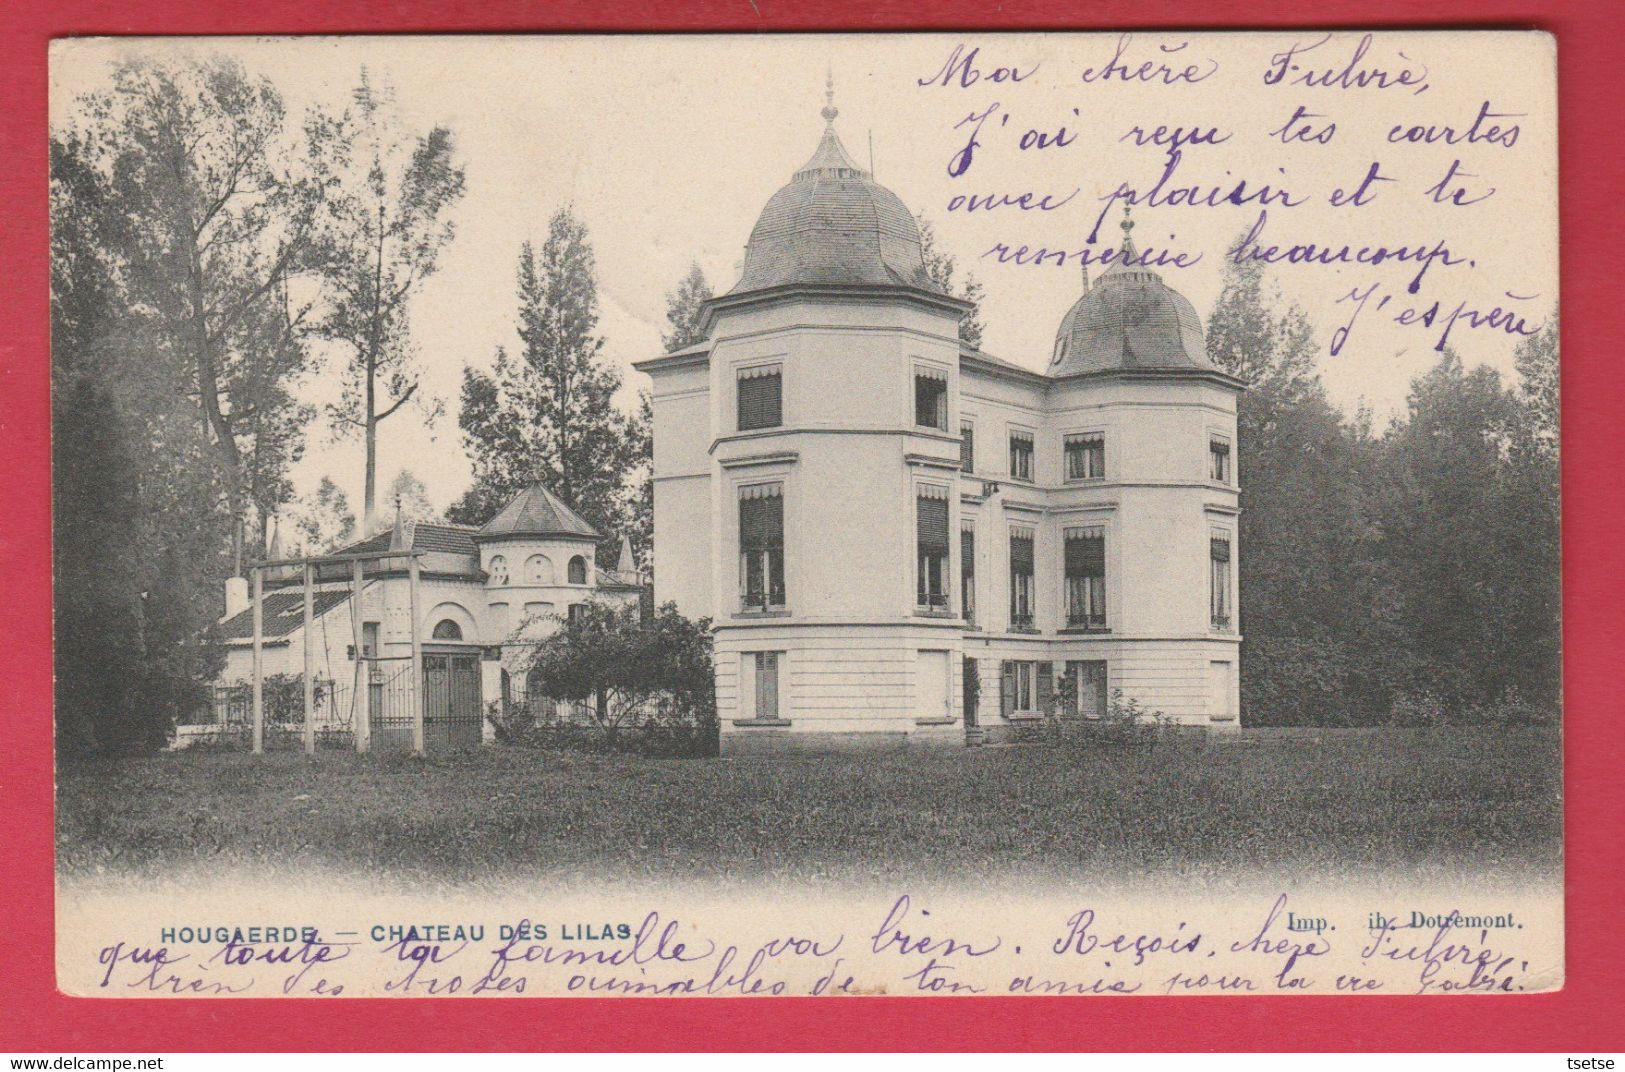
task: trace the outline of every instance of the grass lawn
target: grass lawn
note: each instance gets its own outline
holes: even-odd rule
[[[59,772],[57,857],[63,871],[159,872],[194,865],[332,866],[345,870],[460,881],[547,876],[625,880],[887,880],[895,876],[971,879],[1025,872],[1045,876],[1200,874],[1373,870],[1417,875],[1469,871],[1555,871],[1561,853],[1560,746],[1555,730],[1457,729],[1446,731],[1243,732],[1228,738],[1183,739],[1146,753],[1039,747],[669,761],[491,747],[467,755],[419,761],[389,756],[187,753],[69,767]]]

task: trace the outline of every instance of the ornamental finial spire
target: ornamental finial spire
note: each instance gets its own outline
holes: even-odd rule
[[[827,70],[825,95],[826,103],[821,113],[827,124],[832,125],[839,113],[833,102],[834,97],[832,64]]]
[[[1120,224],[1123,233],[1122,252],[1125,259],[1133,258],[1136,254],[1131,233],[1134,226],[1134,222],[1131,217],[1132,204],[1125,203],[1123,219]]]

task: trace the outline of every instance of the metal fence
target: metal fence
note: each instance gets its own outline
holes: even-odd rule
[[[480,745],[484,731],[478,655],[424,655],[424,742],[426,750],[439,751]],[[379,663],[369,665],[366,701],[370,748],[389,751],[412,749],[414,717],[419,699],[410,663]],[[246,684],[215,686],[209,699],[193,717],[177,727],[173,747],[182,748],[205,744],[226,748],[249,747],[252,741],[252,685]],[[304,728],[304,679],[297,675],[278,675],[262,682],[264,746],[268,749],[302,747]],[[319,678],[314,683],[312,724],[318,748],[354,747],[357,716],[354,684]]]

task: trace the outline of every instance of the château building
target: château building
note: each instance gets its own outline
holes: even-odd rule
[[[1234,407],[1244,383],[1211,365],[1193,305],[1135,259],[1129,219],[1118,258],[1059,318],[1054,347],[1040,371],[962,345],[957,326],[971,307],[929,279],[913,214],[842,148],[829,104],[816,152],[767,203],[750,235],[738,284],[706,304],[704,342],[636,364],[653,379],[656,599],[715,622],[717,695],[724,752],[885,742],[975,742],[1012,738],[1059,706],[1060,717],[1098,717],[1116,691],[1185,725],[1237,725],[1240,625],[1236,612],[1238,481]]]

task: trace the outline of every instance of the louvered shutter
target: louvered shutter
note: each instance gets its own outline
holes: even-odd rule
[[[1048,714],[1054,693],[1054,667],[1052,663],[1046,660],[1037,663],[1037,682],[1036,707],[1039,712]]]
[[[1001,662],[1000,689],[1000,710],[1007,719],[1014,711],[1015,697],[1016,690],[1015,683],[1016,668],[1013,662],[1007,660]]]
[[[782,423],[782,376],[780,370],[774,368],[765,370],[747,370],[741,373],[737,384],[738,402],[738,426],[742,430],[776,427]]]
[[[917,500],[917,535],[920,554],[948,555],[949,550],[949,528],[948,503],[946,499],[921,495]]]
[[[748,489],[740,502],[740,545],[742,550],[755,551],[783,548],[783,499],[776,488]]]
[[[1010,542],[1011,567],[1013,572],[1024,575],[1032,575],[1034,566],[1033,538],[1031,534],[1013,533]]]
[[[1099,529],[1070,529],[1065,531],[1064,548],[1065,572],[1067,577],[1101,577],[1105,576],[1104,535]]]

